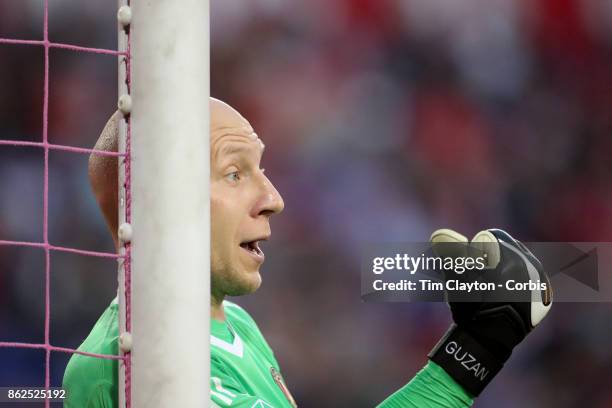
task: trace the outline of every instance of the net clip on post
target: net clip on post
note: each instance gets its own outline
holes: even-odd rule
[[[119,226],[118,231],[118,237],[122,243],[127,243],[131,242],[133,231],[131,224],[127,223],[123,223]]]
[[[117,19],[118,21],[123,27],[125,30],[129,26],[131,22],[132,16],[131,8],[126,5],[122,5],[118,10],[117,15]]]
[[[132,100],[130,95],[126,94],[119,96],[118,105],[117,103],[118,108],[122,113],[124,116],[128,116],[131,112],[132,106]]]
[[[123,332],[119,337],[119,346],[120,350],[124,353],[127,353],[131,351],[132,347],[132,337],[131,333],[127,332]]]

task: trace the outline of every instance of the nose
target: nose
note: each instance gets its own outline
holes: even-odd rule
[[[261,190],[261,194],[257,204],[254,209],[255,215],[263,215],[268,217],[274,214],[277,214],[283,211],[284,207],[284,202],[280,194],[270,180],[262,173],[260,186]]]

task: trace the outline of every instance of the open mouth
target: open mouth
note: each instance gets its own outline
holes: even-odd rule
[[[263,261],[264,255],[263,251],[260,248],[259,244],[261,240],[255,240],[251,241],[246,241],[241,243],[240,246],[243,249],[258,260]]]

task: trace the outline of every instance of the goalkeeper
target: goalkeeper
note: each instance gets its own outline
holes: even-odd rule
[[[253,319],[238,305],[224,300],[225,296],[238,296],[254,292],[261,284],[260,268],[265,258],[260,243],[270,237],[270,218],[283,210],[283,200],[260,167],[264,146],[247,120],[227,104],[211,98],[210,192],[211,196],[211,395],[211,405],[219,407],[297,407],[285,382],[273,353]],[[548,293],[534,293],[534,301],[519,303],[449,303],[455,323],[430,354],[430,361],[409,383],[381,403],[379,407],[449,408],[469,406],[502,367],[514,348],[542,319],[551,305]],[[67,389],[66,408],[118,407],[118,364],[116,360],[101,359],[74,354],[65,370],[63,386]],[[528,280],[534,273],[544,280],[545,275],[538,261],[519,243],[501,230],[482,231],[476,238],[496,243],[498,252],[490,273],[522,280]],[[89,163],[89,173],[91,185],[116,245],[118,224],[117,158],[92,154]],[[83,352],[118,355],[118,303],[114,299],[79,348]],[[118,144],[118,121],[122,119],[117,112],[108,122],[96,145],[97,150],[116,151]],[[468,242],[462,235],[449,230],[442,230],[432,234],[432,242]]]

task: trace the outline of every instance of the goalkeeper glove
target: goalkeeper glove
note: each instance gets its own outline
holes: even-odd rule
[[[529,298],[496,300],[489,293],[469,302],[453,301],[447,290],[447,297],[454,323],[430,353],[429,358],[440,366],[459,384],[468,392],[477,397],[502,368],[516,346],[538,325],[548,312],[552,304],[552,293],[548,277],[538,259],[521,243],[502,230],[492,229],[481,231],[468,244],[468,239],[455,231],[444,229],[434,232],[430,239],[437,256],[450,256],[455,258],[459,255],[466,255],[472,250],[480,250],[488,261],[488,268],[482,271],[481,277],[496,284],[512,279],[517,282],[539,281],[546,284],[546,290],[530,290],[526,293]]]

